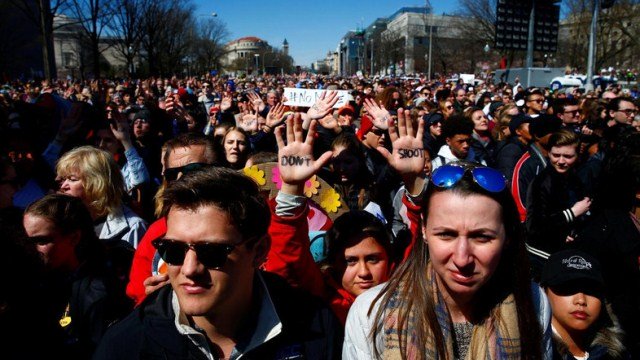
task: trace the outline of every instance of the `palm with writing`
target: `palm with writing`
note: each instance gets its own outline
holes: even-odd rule
[[[253,107],[256,112],[260,112],[263,111],[266,106],[260,95],[259,95],[252,91],[247,94],[248,97],[253,106]]]
[[[333,106],[337,103],[339,99],[337,91],[324,91],[318,99],[311,108],[307,111],[307,115],[310,119],[315,120],[322,118],[332,111]]]
[[[396,134],[396,127],[392,119],[388,121],[390,139],[392,143],[392,154],[385,147],[378,147],[377,149],[387,160],[391,167],[397,171],[403,178],[412,178],[420,176],[424,171],[425,161],[423,139],[424,123],[422,119],[419,120],[418,128],[415,132],[409,111],[405,111],[398,109],[398,131]]]
[[[220,106],[220,111],[223,112],[224,112],[230,109],[232,105],[232,99],[231,95],[227,93],[223,97]]]
[[[285,107],[283,103],[279,103],[270,109],[266,119],[266,126],[272,129],[280,125],[284,121],[283,117],[285,112]]]
[[[300,113],[294,115],[289,115],[286,120],[286,129],[282,127],[276,128],[276,138],[278,146],[278,166],[281,180],[283,184],[280,191],[291,194],[298,195],[302,194],[305,182],[320,170],[324,164],[328,162],[333,152],[328,151],[323,154],[316,160],[313,157],[313,144],[315,136],[316,121],[312,121],[306,139],[303,139],[303,131]],[[286,131],[286,146],[283,137],[283,131]]]
[[[383,105],[379,105],[372,99],[366,98],[363,105],[365,109],[371,116],[373,125],[380,129],[384,130],[388,128],[389,121],[391,118],[390,114]]]
[[[258,129],[257,113],[254,111],[249,110],[249,112],[241,117],[239,125],[241,128],[250,133],[255,133]]]
[[[337,119],[331,114],[327,114],[326,116],[318,120],[319,124],[326,129],[336,131],[336,129],[340,126],[338,123]]]

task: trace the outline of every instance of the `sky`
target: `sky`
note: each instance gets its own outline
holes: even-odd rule
[[[376,18],[389,16],[402,7],[411,6],[423,6],[426,1],[408,0],[326,0],[303,1],[280,0],[193,0],[197,7],[196,13],[197,17],[205,17],[215,13],[218,19],[225,23],[230,33],[229,40],[250,36],[255,36],[267,41],[272,46],[280,48],[285,37],[289,43],[289,52],[298,66],[309,66],[313,62],[326,56],[328,51],[335,51],[340,40],[347,31],[365,27],[372,23]],[[431,0],[435,13],[453,13],[457,7],[457,0]]]

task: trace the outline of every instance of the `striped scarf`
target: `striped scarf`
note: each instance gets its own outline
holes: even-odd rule
[[[492,309],[489,317],[474,325],[472,336],[467,355],[465,359],[484,359],[491,360],[520,358],[520,342],[517,317],[517,310],[513,295],[510,294]],[[429,282],[437,300],[435,312],[445,340],[447,354],[438,354],[436,349],[434,336],[430,333],[424,348],[416,343],[417,339],[416,328],[421,325],[413,312],[409,315],[402,333],[403,340],[406,344],[405,359],[418,359],[420,350],[424,353],[424,359],[455,359],[454,352],[454,340],[453,325],[449,313],[435,282],[435,272],[430,264],[428,270]],[[384,327],[385,347],[381,357],[386,360],[396,360],[403,359],[401,352],[398,327],[399,315],[399,307],[405,303],[399,297],[397,289],[385,307]]]

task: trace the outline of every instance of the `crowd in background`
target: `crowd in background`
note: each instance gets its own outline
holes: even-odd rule
[[[552,306],[560,306],[554,299],[581,292],[602,302],[602,315],[579,332],[554,314],[554,352],[560,359],[586,352],[586,358],[628,358],[640,356],[640,132],[639,92],[615,85],[589,92],[579,89],[526,88],[520,83],[485,82],[477,85],[416,78],[343,78],[304,74],[231,79],[223,76],[75,81],[9,82],[0,89],[0,227],[3,262],[7,279],[0,294],[0,319],[13,329],[9,343],[33,345],[7,347],[7,356],[40,357],[58,352],[72,358],[90,358],[107,329],[145,301],[146,296],[167,284],[168,276],[159,272],[156,241],[167,231],[162,194],[168,186],[186,174],[215,166],[239,171],[254,164],[277,162],[282,170],[282,150],[310,134],[304,159],[316,159],[319,165],[314,173],[333,188],[349,212],[317,229],[309,229],[311,217],[298,201],[299,193],[284,191],[269,202],[273,213],[266,216],[273,247],[261,268],[283,276],[289,283],[325,300],[343,326],[356,297],[388,279],[415,252],[419,230],[411,197],[429,188],[429,177],[441,168],[441,175],[459,162],[499,170],[524,232],[531,279],[545,287]],[[588,291],[574,287],[557,296],[553,271],[562,272],[562,251],[576,251],[596,270]],[[306,238],[312,230],[322,231],[325,247],[322,258],[313,258],[306,250],[289,253],[288,242]],[[322,89],[324,93],[311,108],[285,105],[284,88]],[[394,162],[392,154],[421,160],[419,169],[406,170]],[[401,147],[398,139],[410,134],[421,146]],[[362,245],[369,257],[363,260],[348,252]],[[337,90],[347,90],[346,104],[337,108]],[[464,358],[468,352],[454,344],[453,357]],[[71,239],[67,249],[56,246],[58,237]],[[616,345],[598,343],[601,337],[620,339]],[[291,185],[308,179],[291,175]],[[372,238],[353,239],[363,231]],[[425,183],[415,183],[415,176],[427,179]],[[344,356],[364,356],[356,350]],[[444,351],[436,340],[434,350]]]

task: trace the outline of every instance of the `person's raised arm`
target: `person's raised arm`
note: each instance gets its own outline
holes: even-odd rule
[[[328,162],[333,152],[328,151],[321,155],[319,159],[314,159],[313,154],[313,145],[315,134],[316,120],[312,121],[306,139],[303,139],[303,132],[300,113],[294,115],[289,115],[286,121],[286,130],[281,127],[276,128],[276,138],[278,146],[278,166],[282,183],[281,192],[286,194],[299,196],[303,194],[304,183],[321,169],[324,164]],[[286,137],[287,143],[285,144],[282,131],[286,131]]]
[[[371,115],[373,125],[380,129],[384,130],[388,128],[388,124],[392,119],[389,112],[387,111],[383,105],[378,105],[375,100],[369,98],[364,100],[363,106],[367,112]]]
[[[318,120],[328,115],[332,110],[334,105],[339,101],[338,92],[336,91],[323,91],[317,101],[308,110],[306,114],[302,114],[303,121],[302,128],[304,129],[308,129],[312,120]]]
[[[387,160],[389,164],[402,178],[408,193],[412,195],[418,195],[424,187],[426,180],[424,169],[425,162],[424,147],[422,139],[424,130],[424,122],[421,118],[418,123],[418,128],[415,130],[408,110],[398,109],[398,121],[397,132],[393,119],[389,118],[388,123],[389,134],[392,145],[392,150],[391,154],[385,147],[378,147],[377,149]]]

